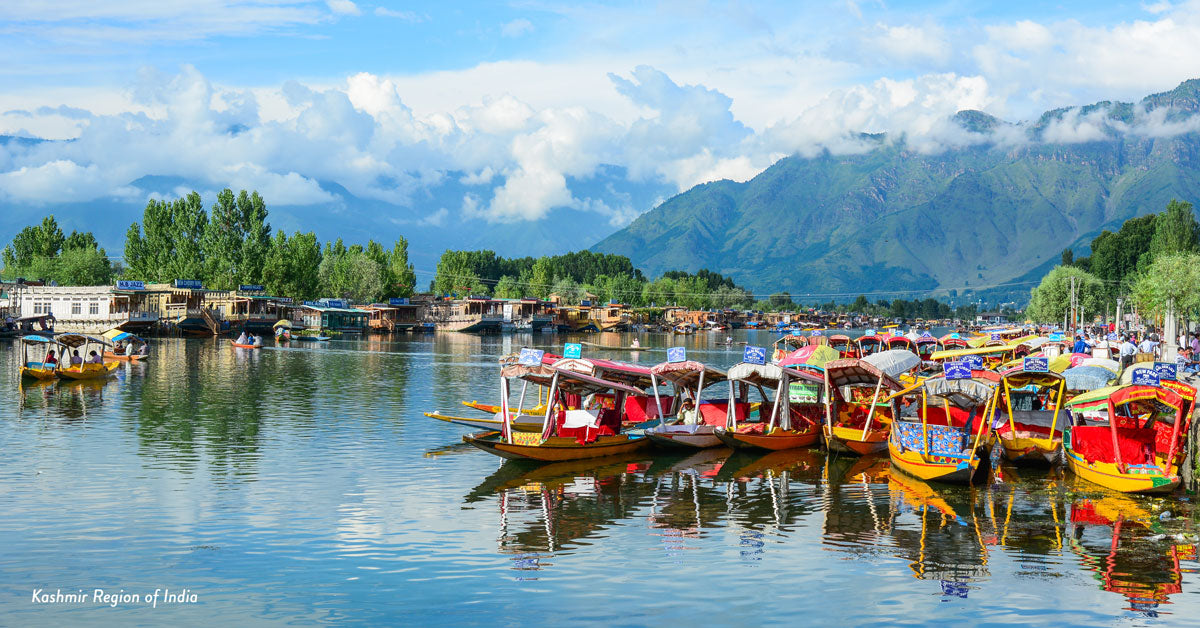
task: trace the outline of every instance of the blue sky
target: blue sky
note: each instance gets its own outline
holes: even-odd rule
[[[258,189],[275,205],[305,207],[369,200],[395,209],[395,225],[508,224],[543,221],[564,210],[590,213],[615,230],[667,195],[717,178],[748,179],[785,155],[863,150],[853,138],[861,131],[890,133],[922,151],[946,150],[970,141],[947,121],[959,109],[981,109],[1010,121],[1028,120],[1051,108],[1111,99],[1134,100],[1200,75],[1200,4],[1193,2],[875,2],[871,1],[590,3],[528,2],[431,3],[342,0],[6,0],[0,7],[0,134],[75,140],[38,146],[0,145],[0,204],[25,207],[106,200],[137,206],[165,193],[136,184],[145,176],[177,178],[207,194],[228,186]],[[1087,120],[1073,120],[1053,136],[1062,142],[1090,138]],[[446,182],[453,179],[463,191],[448,199]],[[650,201],[630,191],[662,190]],[[1151,119],[1142,128],[1163,132]]]

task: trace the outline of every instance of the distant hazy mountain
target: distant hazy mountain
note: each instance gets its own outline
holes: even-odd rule
[[[1032,123],[1010,124],[978,111],[962,111],[953,120],[958,148],[926,155],[880,137],[863,137],[879,146],[862,154],[785,158],[746,183],[719,181],[695,187],[664,202],[592,248],[597,251],[627,255],[650,276],[667,269],[708,269],[733,277],[738,283],[760,290],[790,290],[793,294],[891,289],[971,289],[1034,277],[1057,261],[1063,248],[1082,247],[1103,228],[1114,228],[1130,217],[1161,211],[1170,199],[1200,200],[1200,119],[1200,81],[1191,80],[1168,92],[1147,96],[1140,104],[1108,102],[1051,111]]]

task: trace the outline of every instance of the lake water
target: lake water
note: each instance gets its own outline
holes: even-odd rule
[[[1104,492],[1058,471],[999,470],[990,481],[974,488],[933,486],[890,473],[886,459],[830,458],[818,450],[748,456],[715,449],[691,457],[643,455],[540,467],[507,462],[461,444],[462,429],[421,416],[431,409],[471,413],[460,400],[494,400],[498,357],[527,343],[558,352],[564,336],[484,337],[446,334],[235,350],[216,340],[156,339],[150,364],[123,365],[117,376],[104,382],[18,386],[16,343],[0,344],[6,382],[0,389],[0,625],[108,625],[457,624],[784,625],[1196,625],[1200,589],[1189,500],[1130,497]],[[741,348],[706,346],[718,336],[688,336],[689,357],[725,367],[740,360]],[[34,603],[36,591],[86,594],[86,602]],[[657,362],[663,353],[609,353],[585,348],[585,355]],[[93,601],[94,589],[142,596],[114,606]],[[146,601],[156,589],[186,592],[183,602]],[[735,339],[770,345],[769,332],[735,332]],[[662,346],[680,341],[667,335],[644,335],[642,344]],[[586,340],[627,345],[630,335],[586,336]]]

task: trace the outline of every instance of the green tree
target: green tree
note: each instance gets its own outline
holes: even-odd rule
[[[241,264],[239,270],[238,283],[247,284],[256,284],[263,281],[263,268],[272,245],[271,227],[267,221],[268,213],[265,203],[256,190],[249,194],[243,189],[239,194],[237,201],[239,218],[243,239],[241,250]]]
[[[72,285],[91,286],[108,284],[113,279],[113,269],[103,249],[92,246],[79,246],[64,250],[57,259],[55,280],[61,285]]]
[[[549,259],[545,257],[540,257],[532,265],[529,282],[529,291],[531,295],[542,299],[546,298],[549,293],[554,282],[554,269]]]
[[[867,313],[870,304],[865,295],[860,295],[849,306],[849,311],[856,313]]]
[[[219,193],[204,225],[202,245],[204,256],[204,271],[203,278],[205,286],[211,289],[231,290],[237,287],[241,271],[242,247],[244,236],[240,211],[234,193],[227,188]]]
[[[1144,272],[1139,273],[1132,286],[1132,296],[1140,311],[1157,315],[1164,314],[1168,301],[1174,299],[1176,313],[1192,316],[1200,313],[1200,254],[1192,251],[1169,253],[1158,256]]]
[[[1038,286],[1032,289],[1029,306],[1026,311],[1027,315],[1035,321],[1045,323],[1063,320],[1070,306],[1071,278],[1075,279],[1076,293],[1079,304],[1085,312],[1097,312],[1103,303],[1106,295],[1104,284],[1097,277],[1079,268],[1067,266],[1056,266],[1042,280]]]
[[[768,301],[772,309],[779,310],[790,308],[795,305],[789,292],[780,292],[772,294],[768,297]]]
[[[1192,252],[1196,251],[1200,242],[1200,225],[1197,221],[1191,203],[1171,200],[1163,213],[1158,215],[1149,249],[1152,260],[1167,254]]]
[[[524,295],[523,290],[515,278],[509,275],[505,275],[500,278],[495,287],[494,292],[494,296],[498,298],[522,298]]]
[[[388,257],[389,275],[392,283],[388,289],[388,296],[410,297],[415,289],[415,274],[413,265],[408,260],[408,241],[402,235],[396,242]]]
[[[1061,265],[1065,266],[1069,266],[1073,264],[1074,260],[1074,252],[1070,249],[1063,249],[1061,256]]]
[[[161,259],[159,277],[163,282],[178,278],[187,279],[200,279],[204,277],[205,262],[203,241],[208,222],[208,217],[199,194],[193,191],[183,198],[175,200],[169,204],[165,224],[154,227],[165,229],[166,240]],[[147,229],[147,246],[154,246],[150,237],[149,221],[144,220],[143,224]]]

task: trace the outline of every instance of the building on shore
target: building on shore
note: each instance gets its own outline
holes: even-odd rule
[[[351,307],[345,300],[333,299],[323,299],[316,301],[307,301],[300,305],[291,308],[291,321],[308,330],[330,330],[344,334],[363,334],[368,330],[370,313],[368,310]]]
[[[410,298],[391,298],[387,304],[376,303],[361,307],[369,313],[368,324],[370,331],[376,333],[392,333],[413,331],[423,322],[426,305],[419,302],[415,302]]]
[[[503,302],[486,297],[471,296],[465,299],[438,301],[433,303],[429,317],[436,325],[437,331],[452,331],[482,333],[499,332],[504,319],[503,312]]]

